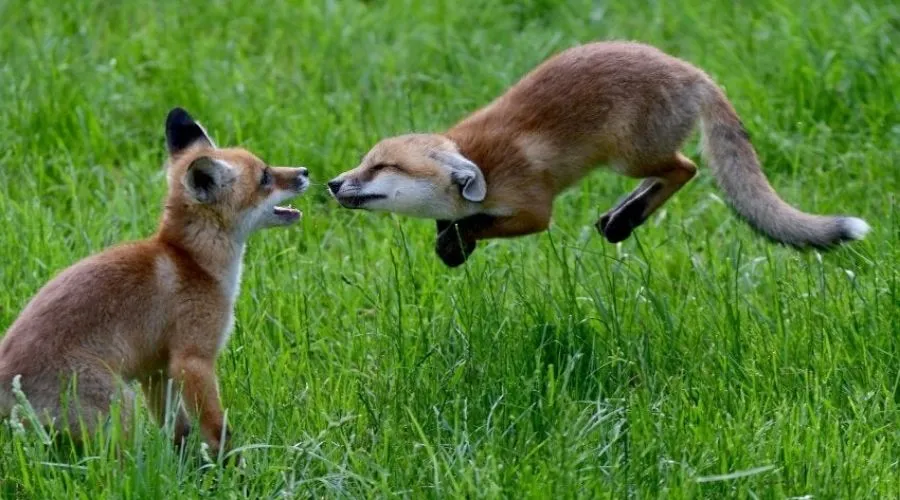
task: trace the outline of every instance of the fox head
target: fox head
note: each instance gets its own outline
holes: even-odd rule
[[[297,222],[303,214],[297,209],[277,205],[303,193],[309,186],[308,170],[304,168],[274,167],[268,165],[249,151],[239,148],[218,148],[202,127],[184,109],[176,108],[170,111],[166,120],[167,170],[169,193],[166,205],[170,215],[184,219],[209,221],[239,240],[243,240],[255,230],[275,226],[286,226]]]
[[[347,208],[391,212],[415,217],[453,220],[474,214],[485,197],[487,189],[485,179],[479,167],[462,155],[454,142],[444,136],[433,134],[409,134],[383,140],[374,146],[364,157],[359,166],[342,174],[328,182],[329,191],[339,203]]]

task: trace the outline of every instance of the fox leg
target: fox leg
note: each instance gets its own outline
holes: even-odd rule
[[[645,178],[638,187],[611,209],[600,217],[594,226],[612,243],[618,243],[626,238],[673,195],[695,176],[697,169],[694,163],[679,152],[670,160],[634,169],[634,175]]]
[[[177,385],[173,384],[170,392],[167,377],[161,372],[140,381],[150,411],[159,426],[164,426],[167,422],[167,415],[172,415],[174,419],[173,426],[173,441],[176,446],[182,447],[190,431],[190,424],[179,394]]]
[[[439,232],[436,245],[436,252],[447,267],[456,267],[464,263],[475,249],[478,240],[501,238],[509,238],[541,232],[549,227],[550,217],[549,209],[537,209],[533,209],[520,211],[510,216],[493,216],[485,214],[477,214],[452,223],[443,224],[438,220]]]
[[[476,248],[477,242],[470,234],[471,228],[492,223],[494,217],[484,214],[477,214],[455,221],[437,220],[437,235],[435,251],[445,265],[449,267],[457,267],[466,261]]]
[[[65,442],[80,446],[85,438],[90,439],[100,428],[111,432],[114,425],[119,429],[119,443],[126,443],[130,439],[134,401],[134,392],[105,367],[85,365],[76,368],[71,374],[52,375],[36,380],[34,385],[23,379],[23,392],[37,413],[41,423],[60,432],[58,438]],[[115,415],[111,412],[114,400],[117,402],[118,410]]]
[[[183,400],[188,412],[199,420],[200,430],[204,440],[215,453],[228,450],[231,433],[224,421],[224,414],[219,397],[218,384],[215,372],[215,363],[214,359],[191,354],[179,354],[172,357],[169,366],[169,376],[180,383],[183,396]],[[225,439],[223,443],[223,433]]]
[[[448,220],[436,220],[436,227],[438,238],[440,238],[440,235],[445,232],[454,225],[454,221]]]

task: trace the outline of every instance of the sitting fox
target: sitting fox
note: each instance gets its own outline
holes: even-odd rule
[[[460,266],[474,250],[478,240],[519,236],[545,231],[550,224],[553,199],[602,163],[625,176],[643,179],[638,187],[597,220],[596,228],[613,244],[626,238],[696,174],[696,165],[679,151],[699,119],[707,162],[731,205],[752,227],[775,241],[797,247],[828,248],[842,241],[861,239],[870,227],[860,218],[816,216],[802,212],[782,201],[767,181],[743,125],[725,95],[702,70],[656,49],[639,43],[609,42],[588,44],[567,49],[538,66],[504,94],[441,134],[411,134],[385,139],[368,151],[360,165],[328,182],[332,194],[344,207],[378,210],[437,220],[437,252],[447,266]]]
[[[307,168],[271,167],[245,149],[218,148],[186,111],[176,107],[166,119],[168,195],[158,232],[147,240],[119,245],[87,258],[62,271],[39,291],[11,326],[0,343],[0,416],[8,414],[15,401],[10,388],[18,375],[22,390],[45,424],[64,425],[77,442],[82,431],[93,432],[99,422],[107,418],[113,394],[125,396],[121,407],[127,430],[132,394],[118,382],[139,380],[152,413],[162,424],[166,407],[167,379],[175,380],[174,388],[182,390],[183,402],[175,420],[175,441],[180,444],[190,428],[185,409],[199,420],[201,435],[214,451],[227,451],[227,438],[215,369],[216,358],[226,342],[234,321],[233,308],[238,295],[245,244],[252,232],[261,228],[292,225],[302,216],[298,210],[277,205],[304,192],[309,184]],[[74,387],[74,399],[64,407],[61,401],[69,387]]]

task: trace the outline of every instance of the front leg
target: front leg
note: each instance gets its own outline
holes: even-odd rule
[[[443,232],[453,224],[453,222],[449,220],[442,220],[438,219],[440,220],[436,220],[436,224],[437,234],[439,235]]]
[[[535,211],[521,211],[512,216],[494,217],[490,224],[477,225],[469,229],[469,234],[476,240],[483,240],[501,238],[513,238],[541,232],[549,228],[550,216],[549,212],[533,210]]]
[[[455,222],[441,220],[437,220],[437,228],[438,232],[435,249],[437,254],[448,267],[457,267],[466,261],[469,255],[474,252],[478,242],[469,235],[474,228],[493,223],[493,217],[483,214],[477,214]]]
[[[156,373],[141,380],[141,385],[150,411],[159,426],[172,425],[174,444],[179,448],[183,446],[190,431],[190,423],[184,408],[181,403],[181,398],[176,387],[173,383],[170,393],[167,377],[162,373]],[[173,421],[168,421],[171,416]]]
[[[478,240],[518,237],[543,231],[549,227],[550,217],[549,211],[529,210],[531,211],[520,211],[510,216],[492,216],[484,214],[479,214],[460,220],[438,235],[437,253],[448,267],[456,267],[464,263],[474,250]]]
[[[230,447],[231,432],[226,426],[219,396],[214,359],[189,354],[174,356],[170,362],[169,375],[181,384],[184,404],[191,415],[199,420],[200,428],[203,439],[215,453],[226,453]]]

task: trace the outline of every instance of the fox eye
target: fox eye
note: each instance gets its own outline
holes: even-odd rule
[[[380,163],[371,167],[370,171],[373,173],[376,173],[381,171],[387,168],[396,168],[397,166],[393,164],[384,163]]]
[[[269,186],[272,182],[272,175],[269,168],[264,168],[260,181],[260,186],[265,187]]]

